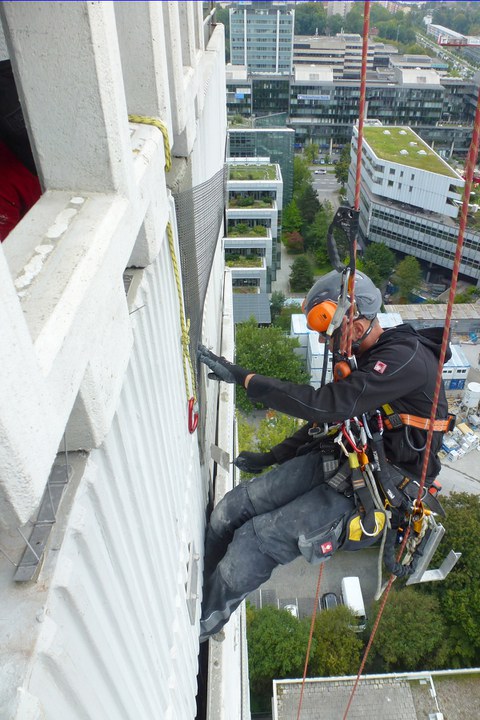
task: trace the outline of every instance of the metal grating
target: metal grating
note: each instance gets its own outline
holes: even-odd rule
[[[207,287],[218,238],[224,217],[226,190],[227,166],[223,168],[207,181],[187,191],[181,192],[174,196],[176,210],[186,317],[190,320],[190,348],[193,358],[200,338],[203,309]]]

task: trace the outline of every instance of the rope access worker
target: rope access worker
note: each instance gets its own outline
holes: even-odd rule
[[[383,330],[376,317],[382,306],[381,292],[364,273],[355,272],[352,348],[356,368],[341,381],[328,383],[318,389],[256,374],[214,354],[200,345],[197,358],[210,369],[209,378],[246,387],[248,398],[276,410],[307,421],[307,425],[266,453],[241,453],[234,463],[244,470],[255,473],[275,464],[273,469],[229,491],[212,511],[206,535],[204,585],[201,625],[201,641],[217,633],[244,598],[268,579],[277,564],[287,564],[302,554],[311,562],[321,562],[331,557],[337,549],[352,550],[368,547],[380,538],[386,521],[385,505],[400,511],[416,498],[422,471],[426,436],[433,400],[443,327],[417,331],[407,324]],[[310,328],[324,333],[341,300],[341,275],[335,270],[320,278],[309,292],[302,306]],[[429,489],[440,469],[438,455],[444,430],[449,429],[448,406],[442,385],[424,486]],[[363,480],[365,467],[376,467],[377,484],[383,492],[382,502],[374,507]],[[346,316],[333,334],[333,343],[347,320]],[[370,458],[372,449],[377,463]]]

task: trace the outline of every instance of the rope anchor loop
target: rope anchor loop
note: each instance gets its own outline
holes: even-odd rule
[[[199,417],[198,408],[198,404],[195,397],[191,396],[188,402],[188,427],[190,434],[193,434],[197,428],[198,424]]]

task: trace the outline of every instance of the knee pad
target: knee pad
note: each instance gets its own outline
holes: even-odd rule
[[[240,527],[252,517],[255,513],[253,506],[249,498],[245,484],[240,484],[227,493],[217,504],[213,510],[210,517],[210,525],[215,534],[221,538],[232,535],[235,530]]]

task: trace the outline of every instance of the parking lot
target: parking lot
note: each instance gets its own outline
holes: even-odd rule
[[[269,604],[282,608],[289,604],[297,604],[300,618],[305,617],[311,617],[313,610],[319,573],[319,566],[311,565],[300,557],[288,565],[277,567],[272,574],[271,578],[247,598],[253,604],[259,608]],[[377,587],[377,569],[378,549],[369,549],[364,551],[348,552],[338,552],[333,558],[324,564],[320,588],[320,596],[331,592],[335,593],[340,601],[340,590],[342,578],[346,576],[356,576],[360,578],[361,586],[367,612],[373,601]]]

